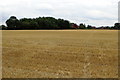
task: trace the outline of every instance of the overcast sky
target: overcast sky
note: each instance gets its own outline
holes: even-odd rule
[[[46,16],[44,17],[51,16],[57,18],[61,18],[71,21],[69,22],[74,22],[78,24],[81,23],[89,24],[95,26],[105,26],[110,25],[108,26],[113,26],[116,21],[117,23],[118,13],[118,1],[120,0],[0,0],[0,24],[4,24],[4,23],[11,15],[16,16],[18,19],[26,17],[29,18],[33,18],[41,16]]]

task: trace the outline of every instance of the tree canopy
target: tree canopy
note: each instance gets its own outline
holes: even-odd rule
[[[97,28],[94,26],[88,25],[86,26],[85,24],[81,23],[80,22],[79,26],[75,23],[71,23],[70,21],[62,19],[58,18],[60,19],[57,19],[53,17],[45,17],[31,18],[25,18],[17,19],[17,17],[13,16],[12,16],[6,21],[6,25],[8,26],[2,25],[0,27],[2,27],[3,30],[32,30],[47,29],[120,29],[120,23],[115,23],[113,27],[106,26],[98,27]]]
[[[14,16],[11,16],[6,22],[6,23],[8,27],[8,29],[14,29],[12,30],[17,29],[70,29],[71,27],[70,26],[70,22],[68,20],[60,19],[56,19],[52,17],[46,17],[32,18],[34,19],[30,18],[23,18],[19,20]]]

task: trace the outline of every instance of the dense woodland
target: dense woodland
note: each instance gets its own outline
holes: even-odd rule
[[[115,23],[113,27],[106,26],[98,27],[93,26],[89,25],[86,26],[85,24],[81,23],[78,25],[75,23],[71,23],[70,21],[62,19],[56,19],[52,17],[46,17],[32,18],[26,18],[18,19],[14,16],[12,16],[6,21],[6,25],[8,26],[2,25],[0,26],[2,29],[3,30],[33,30],[48,29],[120,29],[120,23]]]

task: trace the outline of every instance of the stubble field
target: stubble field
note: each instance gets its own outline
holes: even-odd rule
[[[3,78],[117,78],[118,76],[118,31],[116,30],[56,30],[58,31],[52,30],[22,30],[20,31],[10,30],[8,31],[2,31],[2,65],[3,69],[2,74]]]

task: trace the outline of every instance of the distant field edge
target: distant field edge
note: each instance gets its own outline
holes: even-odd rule
[[[0,80],[120,80],[119,78],[3,78]]]
[[[120,29],[8,29],[11,30],[120,30]],[[1,28],[0,30],[2,30]]]
[[[98,30],[99,29],[91,29],[93,30],[88,29],[84,30],[85,29],[78,29],[80,30],[76,29],[71,29],[73,30],[69,29],[66,29],[62,30],[0,30],[3,31],[120,31],[120,30],[109,30],[105,29],[107,30],[102,29]]]

